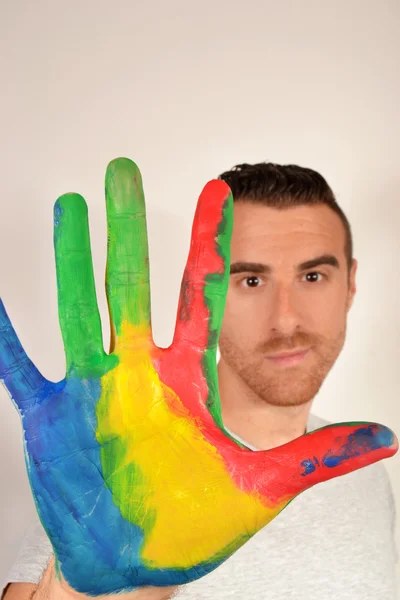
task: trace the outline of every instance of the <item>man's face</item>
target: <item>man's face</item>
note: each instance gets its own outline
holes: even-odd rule
[[[354,259],[349,278],[345,252],[345,230],[339,216],[326,205],[302,206],[282,210],[245,202],[236,201],[234,211],[234,225],[231,246],[231,275],[219,345],[222,362],[258,396],[270,404],[284,406],[305,404],[315,396],[342,349],[345,340],[347,315],[355,292],[355,276],[357,263]],[[298,265],[322,256],[330,256],[338,262],[338,267],[326,264],[305,268]],[[301,360],[283,361],[270,358],[274,355],[310,349]]]

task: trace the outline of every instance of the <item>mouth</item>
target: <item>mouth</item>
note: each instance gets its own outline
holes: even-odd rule
[[[299,364],[310,352],[311,348],[303,350],[297,350],[274,355],[266,356],[266,359],[270,361],[273,364],[280,366],[291,366]]]

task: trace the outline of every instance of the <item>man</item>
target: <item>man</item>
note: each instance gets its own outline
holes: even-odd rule
[[[345,339],[347,315],[355,296],[357,261],[353,258],[351,227],[324,178],[312,169],[262,163],[255,165],[240,165],[220,176],[231,187],[235,201],[234,227],[231,248],[231,276],[220,340],[219,385],[224,425],[233,436],[253,450],[263,450],[279,446],[328,423],[310,413],[313,400],[342,349]],[[396,600],[395,568],[397,555],[394,539],[395,509],[391,487],[383,463],[377,463],[314,487],[297,498],[273,521],[216,570],[178,590],[177,597],[186,600],[248,599],[345,600]],[[27,600],[35,589],[52,554],[52,548],[38,520],[31,528],[19,555],[7,579],[6,600]]]

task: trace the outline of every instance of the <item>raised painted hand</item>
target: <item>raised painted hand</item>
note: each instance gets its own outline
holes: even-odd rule
[[[216,360],[216,352],[228,285],[230,239],[233,222],[233,201],[228,186],[222,181],[210,181],[200,195],[193,224],[191,246],[183,279],[173,342],[169,348],[159,348],[153,343],[150,318],[149,262],[144,198],[138,166],[126,158],[110,162],[105,180],[108,227],[108,250],[106,284],[111,326],[111,352],[104,352],[93,274],[86,203],[79,194],[67,194],[57,200],[54,212],[54,225],[60,324],[65,347],[67,370],[65,378],[56,384],[45,379],[26,355],[0,300],[0,374],[21,416],[28,475],[39,516],[53,546],[59,572],[75,590],[93,596],[132,590],[146,585],[163,586],[186,583],[214,570],[299,494],[311,486],[395,454],[398,440],[390,429],[374,423],[348,423],[325,427],[272,450],[255,452],[241,446],[224,431],[220,409]]]

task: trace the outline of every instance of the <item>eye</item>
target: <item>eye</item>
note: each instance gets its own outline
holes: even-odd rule
[[[246,288],[253,288],[258,287],[261,282],[259,277],[257,276],[252,275],[247,277],[242,280],[241,280],[240,284],[242,285]]]
[[[313,271],[315,272],[310,272],[306,273],[305,277],[309,277],[308,282],[317,282],[316,276],[320,276],[321,278],[325,278],[325,276],[323,273]]]

